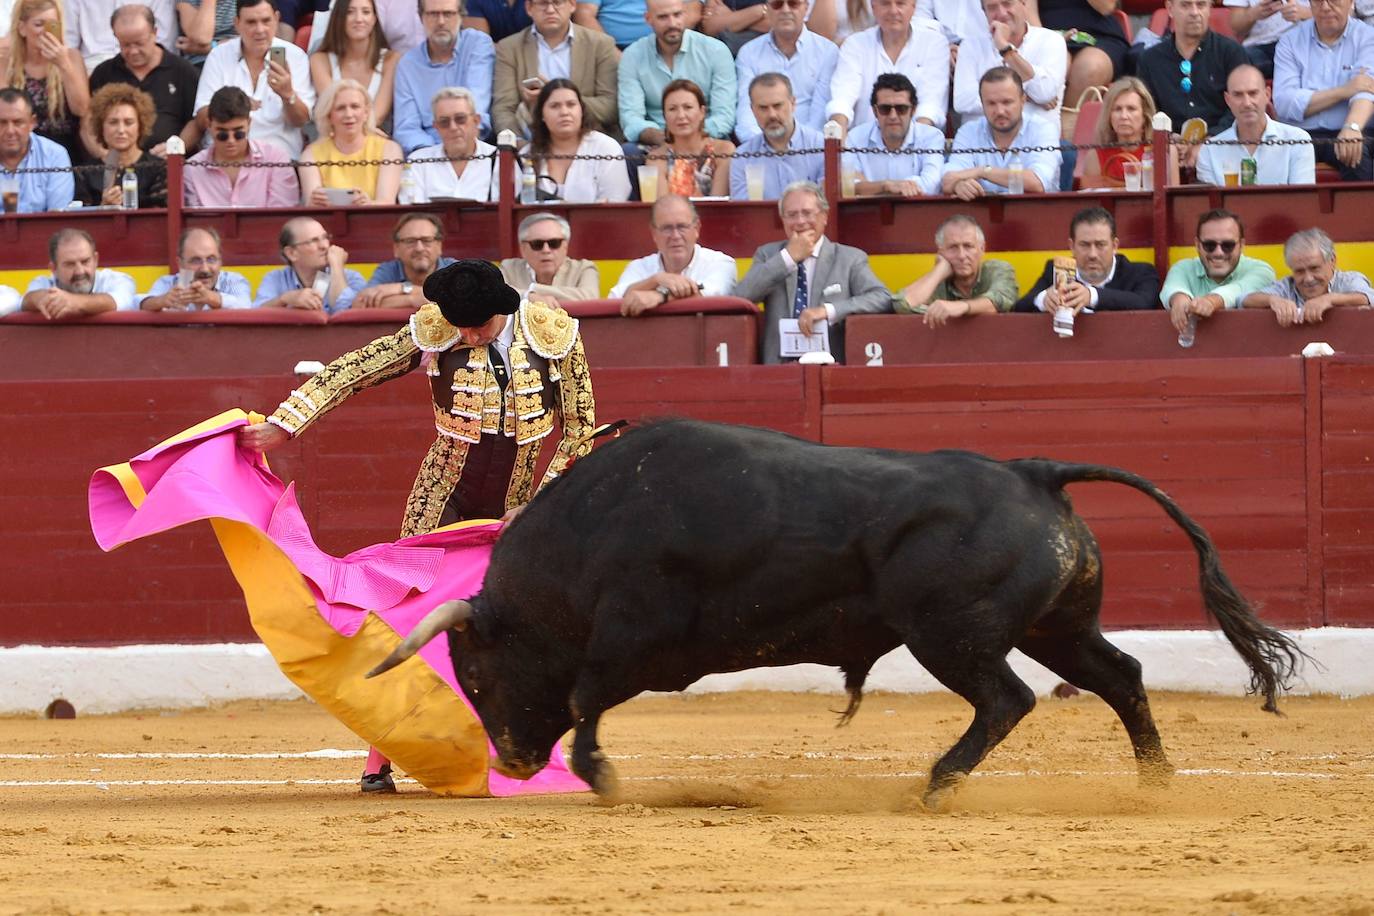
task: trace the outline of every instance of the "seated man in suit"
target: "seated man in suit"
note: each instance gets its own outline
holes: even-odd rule
[[[793,358],[814,341],[825,342],[817,322],[827,322],[829,352],[841,363],[844,355],[842,323],[849,314],[891,311],[891,296],[870,268],[865,251],[828,241],[824,234],[828,218],[828,204],[821,188],[812,181],[795,181],[785,188],[779,200],[779,209],[787,240],[764,244],[754,253],[751,268],[735,287],[734,295],[765,304],[761,359],[768,364]],[[798,333],[790,333],[794,321]]]
[[[1031,290],[1015,304],[1013,311],[1053,313],[1060,308],[1071,308],[1074,313],[1119,310],[1138,310],[1159,308],[1159,277],[1151,264],[1131,262],[1119,252],[1114,217],[1102,207],[1089,207],[1076,213],[1070,223],[1069,246],[1075,261],[1077,281],[1062,288],[1055,287],[1054,259],[1047,261],[1043,273]]]

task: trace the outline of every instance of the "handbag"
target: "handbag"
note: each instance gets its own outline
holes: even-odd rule
[[[1061,137],[1071,140],[1074,138],[1079,113],[1086,102],[1091,101],[1101,102],[1104,97],[1103,87],[1091,86],[1086,88],[1080,96],[1076,108],[1064,104],[1061,108]]]

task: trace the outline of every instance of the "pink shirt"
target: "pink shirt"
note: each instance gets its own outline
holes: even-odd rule
[[[239,170],[236,183],[231,183],[225,171],[218,167],[194,164],[212,161],[213,146],[189,158],[184,171],[184,204],[188,207],[223,208],[275,208],[300,206],[300,189],[295,169],[287,164],[277,167],[246,167]],[[290,158],[286,152],[268,142],[249,140],[249,160],[254,163],[290,163]]]

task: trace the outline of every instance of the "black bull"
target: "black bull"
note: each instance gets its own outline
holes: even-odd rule
[[[1034,458],[1002,462],[968,452],[917,453],[824,446],[757,429],[672,419],[637,429],[598,449],[530,503],[496,543],[480,595],[440,605],[373,674],[389,669],[447,628],[455,672],[498,751],[497,770],[524,779],[537,772],[562,734],[575,729],[570,767],[602,794],[611,791],[614,776],[597,743],[601,714],[645,690],[679,691],[706,674],[806,662],[842,668],[850,698],[842,723],[857,711],[867,673],[878,658],[902,644],[939,681],[974,706],[973,722],[933,767],[924,802],[936,808],[1034,706],[1035,694],[1009,667],[1006,656],[1015,647],[1065,680],[1100,696],[1116,711],[1131,738],[1142,782],[1165,782],[1172,772],[1149,708],[1137,661],[1107,642],[1099,628],[1102,576],[1099,546],[1061,488],[1079,481],[1111,481],[1133,487],[1153,498],[1190,538],[1198,555],[1203,603],[1252,672],[1251,685],[1272,712],[1302,653],[1288,637],[1262,624],[1227,577],[1207,534],[1151,482],[1123,470]]]

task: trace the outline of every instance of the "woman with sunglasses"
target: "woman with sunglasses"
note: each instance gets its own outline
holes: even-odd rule
[[[526,298],[548,300],[579,300],[594,299],[600,296],[599,274],[595,263],[589,260],[570,259],[568,249],[571,236],[570,224],[563,218],[550,212],[538,212],[523,219],[516,230],[522,257],[505,259],[499,265],[505,282]]]
[[[317,96],[323,96],[331,84],[342,79],[350,79],[367,87],[367,94],[371,98],[375,122],[385,125],[391,113],[395,70],[401,55],[391,53],[372,0],[343,0],[335,4],[319,48],[309,58],[311,77]]]
[[[1099,148],[1081,153],[1083,164],[1081,183],[1084,188],[1120,188],[1124,186],[1124,169],[1127,162],[1140,163],[1151,146],[1151,124],[1155,111],[1155,104],[1147,88],[1137,77],[1126,77],[1113,83],[1105,95],[1094,138],[1096,144],[1121,144],[1116,148]],[[1170,144],[1167,183],[1173,186],[1179,184],[1179,163],[1176,145]]]
[[[539,92],[532,115],[532,140],[520,152],[521,159],[530,161],[535,173],[537,197],[540,201],[561,200],[569,203],[620,202],[628,200],[631,187],[620,144],[608,136],[592,129],[592,120],[582,101],[581,93],[572,81],[560,78],[548,81]],[[603,159],[572,158],[583,156],[611,157]]]
[[[138,208],[161,208],[167,205],[167,178],[165,161],[140,148],[151,133],[156,116],[153,100],[145,93],[126,83],[111,83],[98,90],[93,97],[87,117],[87,129],[112,154],[118,154],[117,167],[107,155],[105,168],[82,171],[77,174],[77,196],[88,205],[119,206],[122,200],[122,176],[131,169],[138,180]]]
[[[395,205],[400,182],[403,154],[399,145],[378,132],[373,118],[369,96],[363,86],[351,79],[343,79],[334,83],[320,96],[315,108],[315,123],[321,138],[305,149],[299,171],[303,205],[321,207],[340,205],[326,193],[326,189],[351,191],[346,205]],[[392,160],[392,164],[378,165],[379,160]]]
[[[298,179],[287,152],[269,142],[250,139],[252,101],[242,89],[226,85],[212,95],[207,110],[209,146],[189,159],[183,173],[184,203],[187,207],[220,208],[249,207],[297,207],[300,199]]]
[[[697,84],[688,79],[677,79],[667,84],[661,96],[666,125],[664,144],[650,151],[647,161],[659,170],[658,189],[659,196],[674,194],[687,197],[710,196],[729,197],[729,158],[735,151],[735,145],[728,140],[714,139],[706,133],[705,124],[708,111],[706,96]]]

